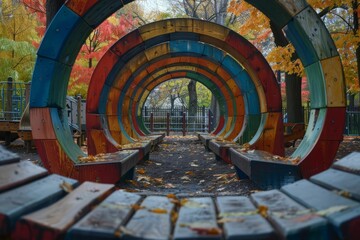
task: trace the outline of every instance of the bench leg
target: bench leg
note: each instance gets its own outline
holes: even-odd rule
[[[215,154],[215,157],[216,161],[222,161],[222,158],[219,156]]]
[[[149,160],[150,156],[149,158],[150,154],[151,153],[147,153],[144,157],[143,160],[145,161]]]
[[[25,140],[24,143],[26,151],[26,153],[30,153],[32,144],[32,141],[30,140]]]
[[[234,165],[236,172],[240,180],[241,179],[249,179],[249,175],[248,177],[241,169]]]
[[[134,167],[130,169],[126,174],[121,177],[121,181],[132,180],[134,179],[135,169],[135,167]]]

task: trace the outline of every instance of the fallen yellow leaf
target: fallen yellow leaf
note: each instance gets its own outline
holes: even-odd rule
[[[138,169],[135,171],[139,174],[145,174],[146,170],[145,172],[145,169],[141,168],[139,169]]]
[[[154,209],[150,209],[149,212],[151,212],[159,214],[167,214],[167,210],[166,209],[156,208]]]
[[[258,206],[258,213],[264,217],[267,217],[268,216],[268,212],[266,211],[268,211],[268,207],[263,205],[259,205],[261,206]]]

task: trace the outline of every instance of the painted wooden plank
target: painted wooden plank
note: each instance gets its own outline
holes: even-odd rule
[[[47,175],[47,170],[43,168],[36,165],[29,161],[21,161],[21,162],[9,164],[7,165],[1,166],[0,171],[0,192],[2,192],[21,185],[44,176]]]
[[[7,150],[2,146],[0,146],[0,166],[6,164],[8,164],[18,162],[20,161],[20,156],[19,158],[18,154],[13,153]]]
[[[90,0],[86,1],[82,0],[71,0],[73,1],[68,1],[66,2],[66,6],[79,15],[79,16],[83,16],[86,12],[98,2],[98,0]]]
[[[239,145],[233,142],[229,141],[217,141],[214,139],[209,142],[209,149],[217,156],[217,160],[221,159],[227,163],[231,163],[230,154],[230,148],[235,147],[235,148],[239,146]]]
[[[51,204],[63,197],[66,193],[62,186],[70,186],[75,187],[79,183],[75,180],[57,175],[51,175],[16,188],[0,194],[0,235],[8,235],[13,230],[18,219],[22,216],[31,212],[38,210]]]
[[[91,78],[88,91],[88,95],[86,99],[86,112],[88,113],[92,113],[96,114],[100,112],[98,110],[99,104],[101,91],[99,90],[102,89],[108,76],[116,63],[119,59],[119,56],[114,53],[111,51],[107,51],[105,55],[101,58],[91,77]],[[87,117],[86,120],[88,119]],[[86,123],[87,125],[87,120]]]
[[[342,171],[334,169],[329,169],[311,177],[310,180],[315,183],[331,190],[335,190],[339,192],[339,194],[352,198],[360,202],[360,186],[359,184],[360,180],[360,176]]]
[[[255,193],[251,195],[251,198],[263,214],[268,216],[269,221],[273,224],[274,227],[281,236],[281,238],[288,239],[299,239],[299,237],[306,239],[329,239],[328,227],[326,219],[312,213],[311,210],[304,207],[287,196],[278,190],[273,190],[269,191]]]
[[[174,19],[175,27],[175,31],[178,32],[192,32],[193,28],[193,19],[187,18],[180,18],[175,20]]]
[[[341,66],[341,61],[339,56],[337,56],[332,58],[323,60],[322,59],[321,64],[324,75],[326,87],[327,106],[332,107],[344,107],[346,104],[346,98],[344,88],[345,90],[345,84],[343,70]]]
[[[250,240],[251,239],[276,239],[275,231],[272,227],[258,212],[256,207],[252,203],[249,198],[240,196],[225,196],[223,197],[218,197],[216,201],[219,211],[219,219],[223,224],[225,239],[229,240],[244,239]]]
[[[205,148],[205,149],[209,150],[209,142],[217,137],[213,135],[201,134],[203,135],[199,135],[199,137],[201,141]]]
[[[307,76],[308,76],[308,84],[310,93],[316,92],[316,94],[311,94],[311,99],[312,103],[311,106],[312,109],[318,108],[322,108],[327,106],[327,96],[326,92],[324,75],[323,74],[323,70],[320,62],[316,62],[304,68]]]
[[[193,29],[192,31],[199,34],[204,35],[210,36],[217,39],[224,41],[226,38],[230,30],[227,28],[225,28],[217,24],[211,23],[211,22],[194,19],[193,20]]]
[[[169,43],[164,43],[162,44],[156,45],[152,47],[145,50],[145,54],[148,60],[148,61],[152,61],[151,60],[167,54],[170,53],[170,48]]]
[[[171,218],[171,213],[174,208],[174,205],[169,198],[165,197],[157,196],[148,196],[142,203],[139,210],[138,209],[134,215],[126,226],[126,231],[124,234],[123,239],[156,239],[160,240],[165,239],[170,239],[171,229],[172,229]]]
[[[82,171],[89,176],[91,175],[90,167],[94,168],[93,169],[93,174],[98,174],[98,177],[92,178],[98,181],[109,183],[112,182],[108,180],[106,182],[105,179],[112,179],[112,181],[113,183],[121,179],[120,178],[116,179],[111,178],[112,173],[116,176],[121,175],[119,176],[124,176],[127,172],[134,168],[135,165],[141,160],[140,155],[138,150],[124,150],[115,152],[104,154],[98,156],[98,161],[92,161],[85,163],[80,163],[76,165],[79,169],[88,167],[88,175],[86,169]],[[113,173],[118,171],[120,172],[117,175]],[[120,168],[117,171],[116,168]]]
[[[359,175],[360,175],[360,152],[353,152],[343,158],[339,161],[335,162],[332,167],[340,170],[345,171]]]
[[[16,225],[16,229],[13,235],[15,239],[33,239],[34,236],[43,236],[36,239],[62,239],[64,236],[68,228],[86,214],[91,208],[108,194],[110,193],[114,186],[110,184],[104,184],[85,182],[65,197],[54,204],[33,213],[23,216]]]
[[[112,51],[118,55],[118,56],[122,56],[123,55],[131,49],[143,43],[143,41],[138,30],[135,30],[131,32],[123,37],[118,41],[111,47],[111,51]]]
[[[30,108],[34,108],[38,107],[40,108],[52,106],[56,106],[61,108],[65,108],[67,88],[66,84],[63,84],[63,79],[70,77],[71,71],[71,67],[67,65],[58,62],[45,57],[38,56],[36,62],[32,79],[32,83],[30,103]]]
[[[279,157],[264,151],[256,150],[246,150],[239,148],[230,148],[230,155],[231,161],[234,165],[240,178],[244,178],[248,177],[260,188],[265,190],[268,189],[279,188],[286,184],[292,183],[301,178],[299,167],[291,161],[296,161],[296,159],[290,159],[292,158],[281,160]]]
[[[291,20],[292,16],[293,15],[289,12],[285,11],[281,4],[277,1],[266,2],[259,0],[245,0],[252,5],[262,12],[276,24],[277,26],[282,27],[287,24],[287,22]]]
[[[326,59],[336,56],[338,56],[338,52],[330,34],[324,24],[324,23],[317,14],[315,10],[309,6],[294,17],[294,21],[300,26],[305,33],[307,37],[311,42],[311,44],[314,48],[319,60]]]
[[[306,180],[301,180],[292,184],[284,186],[281,190],[294,199],[303,205],[314,210],[319,214],[324,215],[329,221],[331,223],[332,235],[342,239],[358,239],[360,236],[359,228],[360,218],[360,204],[352,200],[340,196],[334,192],[321,187]]]
[[[112,14],[117,10],[121,8],[124,5],[132,1],[130,0],[123,0],[121,1],[97,1],[96,5],[94,5],[94,7],[88,9],[84,15],[83,17],[86,22],[91,26],[95,28],[105,20]]]
[[[162,20],[164,21],[159,21],[155,23],[146,25],[142,27],[139,29],[141,36],[145,42],[147,40],[163,34],[165,34],[175,32],[175,25],[174,20]]]
[[[173,239],[175,240],[196,239],[221,239],[222,237],[221,231],[218,226],[216,218],[216,210],[212,198],[205,197],[201,198],[190,198],[184,203],[180,209],[178,219],[175,227]]]
[[[134,211],[132,207],[138,203],[141,197],[139,195],[122,191],[119,190],[113,193],[108,197],[98,206],[92,211],[88,214],[72,227],[69,230],[67,234],[66,239],[90,240],[103,239],[118,239],[121,231],[120,227],[126,222]]]
[[[75,61],[77,54],[86,38],[94,29],[88,25],[82,18],[65,6],[61,7],[56,16],[47,29],[46,36],[42,42],[37,53],[39,57],[40,56],[51,59],[56,60],[56,61],[67,65],[72,66]]]

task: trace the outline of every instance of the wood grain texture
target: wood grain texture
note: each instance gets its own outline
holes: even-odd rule
[[[47,175],[47,170],[36,165],[29,161],[20,161],[22,162],[5,165],[0,168],[0,192],[2,192],[21,185],[27,182],[31,182],[31,181]]]
[[[270,190],[272,191],[260,192],[251,195],[251,199],[255,202],[259,209],[263,208],[263,215],[266,208],[268,218],[280,234],[282,238],[291,239],[297,239],[297,237],[301,235],[304,239],[328,239],[329,235],[328,236],[327,222],[326,220],[313,213],[308,209],[294,201],[283,193],[277,190]]]
[[[217,232],[218,226],[216,216],[216,211],[215,206],[212,199],[207,197],[202,198],[190,198],[181,206],[177,222],[175,227],[173,240],[197,239],[221,239],[221,232]]]
[[[149,196],[143,201],[139,210],[137,210],[135,214],[126,226],[127,232],[124,233],[123,239],[151,239],[155,240],[170,239],[171,229],[172,229],[171,220],[171,212],[174,208],[174,204],[167,197]]]
[[[275,231],[269,223],[259,213],[258,215],[257,209],[250,200],[250,199],[246,197],[236,196],[226,196],[224,197],[218,197],[216,200],[219,212],[219,217],[220,221],[224,222],[223,225],[225,239],[229,240],[244,239],[250,240],[251,239],[276,239]]]
[[[86,214],[89,209],[110,193],[114,186],[110,184],[102,184],[87,182],[85,182],[64,198],[54,204],[33,213],[24,216],[18,221],[14,235],[14,239],[38,239],[35,235],[42,236],[42,239],[62,239],[68,228]]]
[[[133,210],[132,206],[138,203],[141,198],[140,195],[125,192],[121,191],[116,191],[107,198],[98,206],[70,229],[67,234],[68,239],[88,240],[105,239],[117,239],[121,232],[120,227],[122,225],[127,221],[134,210]]]
[[[316,211],[324,211],[323,215],[329,220],[331,224],[332,234],[336,234],[340,239],[358,239],[360,236],[359,228],[360,218],[360,203],[341,196],[332,191],[330,191],[306,180],[301,180],[292,184],[284,186],[281,190],[301,204]]]
[[[352,173],[359,175],[360,175],[360,152],[353,152],[340,160],[340,161],[335,162],[332,167],[336,169],[338,169]]]
[[[354,199],[360,202],[360,176],[354,174],[341,171],[334,169],[328,169],[328,170],[313,176],[309,179],[313,182],[330,190],[340,191],[339,193]]]
[[[17,188],[5,192],[0,195],[0,236],[9,234],[14,228],[17,220],[22,216],[31,212],[38,210],[51,204],[63,197],[66,193],[61,186],[65,182],[74,188],[77,184],[77,181],[54,174],[32,182]]]
[[[20,161],[20,156],[7,150],[2,146],[0,146],[0,166],[3,165],[18,162]]]

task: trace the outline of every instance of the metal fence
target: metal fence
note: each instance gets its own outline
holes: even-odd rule
[[[26,106],[29,100],[30,92],[30,83],[28,83],[13,81],[10,77],[7,81],[0,82],[0,120],[9,121],[19,121]]]
[[[347,110],[346,115],[346,121],[345,130],[344,134],[347,135],[360,136],[360,110],[354,111],[356,110]]]
[[[143,112],[143,120],[145,125],[150,131],[161,132],[173,132],[177,133],[182,132],[185,136],[185,133],[202,132],[207,132],[212,130],[213,126],[213,116],[211,112],[208,108],[203,107],[199,107],[195,115],[191,116],[190,117],[188,109],[184,108],[176,108],[172,109],[168,108],[150,108],[144,107]]]
[[[344,135],[359,136],[360,136],[360,108],[356,107],[351,109],[347,107],[346,114],[346,119],[345,126]],[[308,107],[303,107],[302,111],[303,111],[304,120],[305,126],[307,126],[309,121],[310,114],[310,110],[312,110]],[[283,110],[284,122],[286,122],[286,116],[287,112],[285,107]]]

